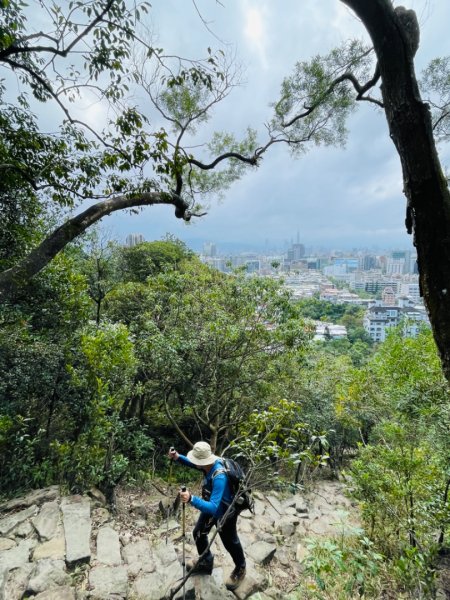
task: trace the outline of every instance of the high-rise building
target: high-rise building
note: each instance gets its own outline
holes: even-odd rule
[[[127,235],[126,240],[126,246],[129,247],[133,247],[145,241],[144,237],[142,234],[134,233],[132,234]]]
[[[215,257],[217,254],[217,249],[215,244],[211,242],[208,242],[203,244],[203,255],[209,257]]]

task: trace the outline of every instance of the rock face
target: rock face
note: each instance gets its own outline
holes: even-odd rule
[[[140,525],[144,506],[149,515],[156,515],[160,496],[152,504],[138,500],[126,506],[123,513],[134,522],[125,524],[100,506],[98,496],[69,496],[61,498],[57,489],[53,486],[0,506],[0,600],[19,600],[31,596],[37,600],[166,600],[180,583],[183,575],[183,546],[179,522],[172,518],[168,528],[165,519],[155,517]],[[341,484],[321,483],[320,494],[307,497],[296,495],[283,500],[277,493],[264,494],[256,491],[256,515],[243,512],[238,523],[238,529],[247,559],[247,575],[235,592],[227,591],[224,582],[234,566],[218,535],[214,541],[215,567],[211,576],[194,575],[187,580],[184,591],[186,600],[208,600],[260,598],[283,598],[295,579],[301,577],[302,562],[308,554],[303,538],[339,533],[335,526],[340,520],[342,506],[348,507],[348,501],[340,494]],[[185,541],[185,556],[192,559],[196,555],[190,532],[198,513],[190,508],[186,512],[189,524]],[[183,588],[173,598],[179,600],[183,599]],[[271,575],[271,589],[266,569],[269,562]]]

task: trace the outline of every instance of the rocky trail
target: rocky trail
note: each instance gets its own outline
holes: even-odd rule
[[[89,496],[62,496],[57,485],[11,501],[0,506],[0,600],[17,600],[32,597],[38,600],[122,600],[163,600],[182,578],[182,544],[181,515],[171,515],[169,519],[163,518],[158,507],[164,504],[165,498],[161,493],[121,490],[118,496],[116,513],[110,514],[99,491],[93,490]],[[343,483],[322,481],[318,483],[314,493],[283,496],[277,493],[255,492],[255,516],[246,511],[239,517],[238,528],[247,558],[248,565],[246,578],[235,592],[228,591],[223,583],[233,566],[218,537],[214,540],[215,567],[211,577],[199,575],[190,577],[186,585],[186,598],[205,600],[259,598],[285,598],[302,573],[302,560],[306,554],[305,538],[334,535],[344,527],[343,510],[348,523],[356,523],[355,511],[344,494]],[[186,557],[195,558],[195,553],[191,532],[198,512],[188,506],[187,511]],[[182,589],[176,597],[183,598]]]

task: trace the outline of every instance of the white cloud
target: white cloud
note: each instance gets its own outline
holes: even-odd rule
[[[268,69],[267,50],[267,41],[268,37],[267,28],[267,22],[268,12],[266,7],[256,4],[245,2],[243,9],[243,16],[244,20],[243,35],[252,52],[256,53],[263,69]]]

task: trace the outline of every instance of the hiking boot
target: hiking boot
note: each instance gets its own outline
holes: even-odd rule
[[[240,584],[245,577],[246,573],[246,567],[235,567],[233,571],[225,583],[227,590],[235,590]]]
[[[213,561],[205,562],[198,562],[194,559],[186,563],[186,568],[189,573],[196,574],[204,574],[211,575],[213,568]]]

